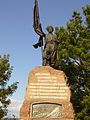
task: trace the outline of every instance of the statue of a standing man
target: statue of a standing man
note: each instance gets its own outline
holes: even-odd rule
[[[42,49],[43,43],[43,39],[44,37],[44,41],[45,45],[44,43],[44,49],[43,47],[42,53],[43,65],[46,66],[47,65],[54,66],[56,61],[57,55],[57,39],[55,35],[53,34],[54,28],[51,26],[49,26],[46,28],[48,32],[48,34],[45,34],[42,30],[42,28],[40,22],[39,13],[38,6],[38,2],[39,1],[35,0],[34,11],[34,25],[33,26],[36,33],[40,36],[39,39],[38,44],[37,42],[34,46],[33,44],[34,48],[36,48],[41,47]]]

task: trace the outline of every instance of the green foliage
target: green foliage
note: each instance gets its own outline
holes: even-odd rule
[[[55,32],[57,36],[59,42],[58,49],[58,53],[59,57],[56,63],[56,64],[55,68],[58,69],[63,70],[66,74],[68,78],[68,83],[71,89],[72,93],[71,101],[72,101],[76,115],[75,118],[77,120],[89,120],[90,118],[90,7],[89,5],[84,8],[83,9],[83,13],[85,18],[85,22],[82,18],[80,14],[76,11],[74,11],[72,17],[69,22],[67,22],[66,28],[62,27],[56,27],[56,31]]]
[[[90,5],[87,5],[87,6],[83,8],[83,12],[86,18],[86,23],[90,31]]]
[[[7,108],[10,103],[10,99],[7,97],[11,95],[16,91],[17,87],[17,82],[13,83],[12,85],[8,85],[8,82],[11,76],[12,71],[13,67],[11,65],[10,67],[9,60],[9,55],[4,55],[2,58],[0,55],[0,118],[2,118],[7,115],[8,110],[7,109]]]

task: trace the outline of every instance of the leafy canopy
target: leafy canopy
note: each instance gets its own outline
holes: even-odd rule
[[[16,91],[17,87],[17,82],[14,83],[10,85],[8,85],[8,82],[11,76],[12,71],[13,67],[11,65],[10,67],[9,59],[9,55],[5,55],[3,56],[4,57],[0,56],[0,118],[2,118],[7,115],[8,110],[7,109],[7,108],[10,103],[10,101],[9,96],[10,96]]]
[[[90,7],[88,4],[87,6],[83,8],[83,10],[84,20],[82,17],[77,11],[74,11],[72,17],[69,22],[67,22],[66,28],[62,27],[56,27],[55,33],[56,33],[59,44],[58,47],[58,55],[59,57],[56,63],[55,68],[58,69],[63,70],[66,74],[68,78],[68,85],[69,85],[72,92],[72,95],[71,100],[73,104],[75,113],[76,113],[75,118],[77,120],[89,120],[90,118]]]

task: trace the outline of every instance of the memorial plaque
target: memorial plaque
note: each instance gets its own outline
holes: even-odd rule
[[[54,103],[50,103],[45,102],[41,103],[36,103],[32,104],[32,111],[31,112],[32,116],[30,117],[35,118],[45,118],[43,119],[48,118],[61,118],[62,110],[62,105]]]
[[[65,72],[56,70],[49,66],[43,66],[39,67],[36,67],[31,73],[30,71],[28,82],[28,86],[27,86],[25,99],[22,106],[20,110],[20,120],[74,120],[73,108],[71,103],[70,100],[70,96],[71,96],[69,88],[66,83],[67,83],[67,78],[64,73]]]

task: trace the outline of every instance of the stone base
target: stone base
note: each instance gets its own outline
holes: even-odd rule
[[[28,81],[28,85],[27,87],[25,99],[22,106],[20,110],[20,120],[74,120],[74,113],[72,105],[70,101],[70,98],[71,96],[69,88],[66,83],[67,83],[67,78],[64,73],[63,71],[56,70],[49,66],[40,66],[42,67],[37,67],[31,72],[30,72]]]

